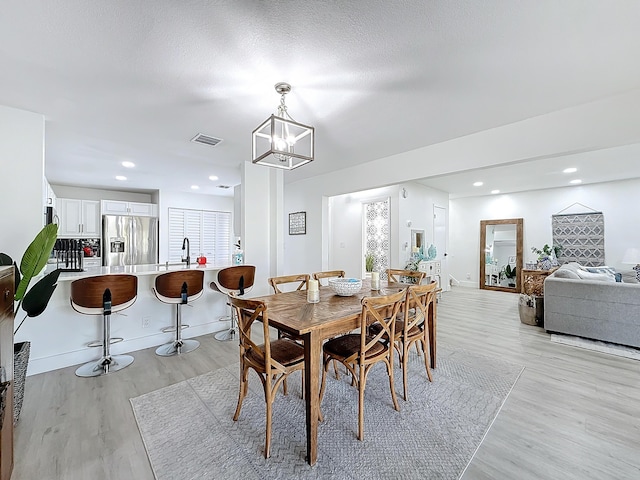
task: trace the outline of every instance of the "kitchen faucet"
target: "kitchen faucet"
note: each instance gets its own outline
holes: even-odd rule
[[[186,236],[183,240],[182,249],[183,253],[183,257],[181,261],[186,263],[186,266],[189,267],[190,265],[190,245],[189,240]],[[185,248],[186,250],[186,259],[184,256]]]

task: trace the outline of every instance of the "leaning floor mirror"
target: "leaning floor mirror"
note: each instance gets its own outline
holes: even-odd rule
[[[510,219],[484,220],[480,221],[480,265],[479,288],[517,293],[521,291],[521,273],[523,265],[523,218]]]

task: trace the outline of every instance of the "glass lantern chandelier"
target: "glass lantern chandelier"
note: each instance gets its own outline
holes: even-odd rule
[[[275,91],[281,95],[280,104],[277,109],[277,113],[273,114],[254,130],[252,134],[252,163],[290,170],[297,168],[314,160],[314,128],[297,122],[289,115],[285,102],[285,95],[291,91],[291,87],[288,83],[280,82],[275,85]]]

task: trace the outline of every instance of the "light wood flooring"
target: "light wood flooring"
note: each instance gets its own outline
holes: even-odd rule
[[[520,480],[563,479],[640,479],[640,362],[550,342],[543,329],[519,323],[517,307],[518,295],[458,287],[443,294],[438,306],[438,341],[448,345],[500,357],[526,367],[462,479],[516,479]],[[89,379],[75,377],[73,367],[28,377],[22,414],[16,429],[15,469],[11,480],[57,479],[72,480],[132,479],[152,480],[153,476],[129,403],[130,398],[237,362],[236,342],[220,343],[208,335],[200,338],[201,348],[181,357],[158,357],[152,349],[135,352],[134,365],[109,376]]]

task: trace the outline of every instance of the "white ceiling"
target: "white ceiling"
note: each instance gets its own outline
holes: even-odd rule
[[[294,91],[286,97],[290,113],[296,120],[316,127],[316,162],[285,174],[285,181],[290,182],[590,102],[640,88],[640,2],[633,0],[536,0],[510,1],[445,0],[328,2],[207,0],[182,2],[159,0],[88,2],[81,0],[6,0],[0,16],[0,104],[44,114],[46,121],[46,174],[50,183],[148,192],[159,188],[187,191],[196,183],[202,193],[231,194],[216,187],[240,183],[239,165],[251,157],[251,130],[276,110],[279,99],[272,86],[281,80],[291,83]],[[630,145],[429,179],[425,183],[458,196],[484,194],[495,187],[503,192],[565,185],[570,177],[559,172],[563,166],[575,166],[583,183],[640,177],[639,145]],[[217,147],[210,147],[189,142],[198,132],[224,139]],[[124,160],[134,161],[137,168],[126,170],[119,163]],[[479,190],[469,186],[478,179],[485,183]],[[119,173],[129,178],[124,183],[114,179]],[[218,175],[219,181],[208,181],[208,175]]]

